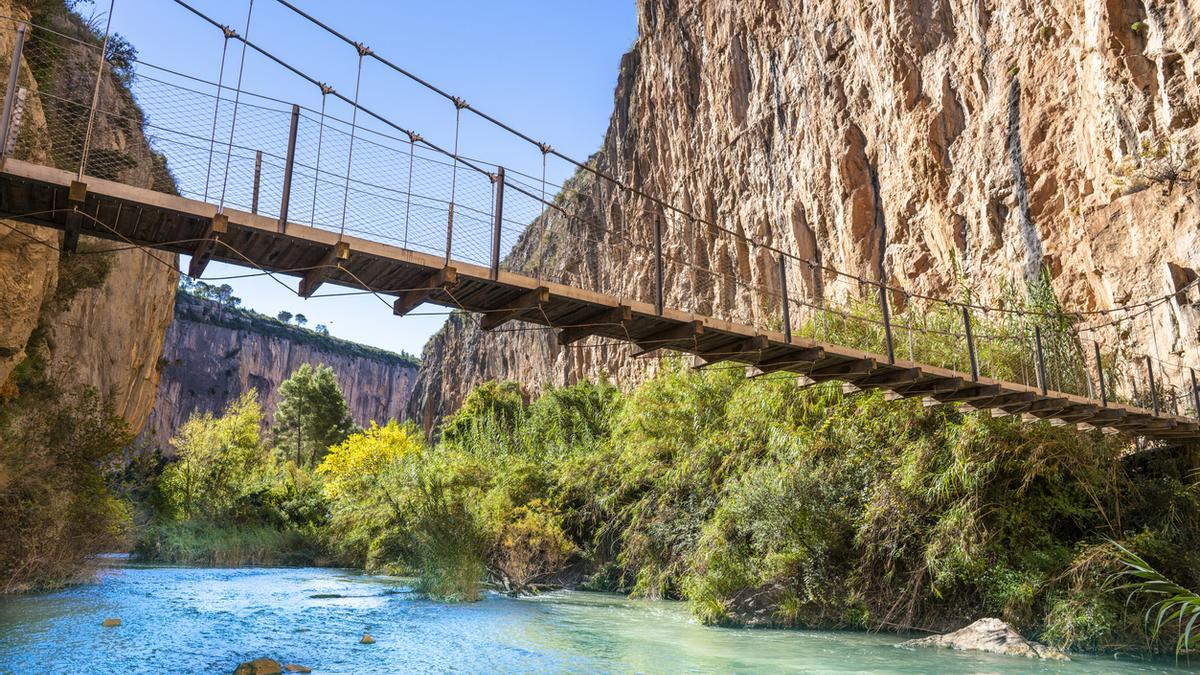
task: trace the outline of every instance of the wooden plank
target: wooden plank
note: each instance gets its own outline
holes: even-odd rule
[[[617,305],[619,306],[604,309],[599,312],[590,315],[578,324],[566,327],[559,332],[557,339],[560,345],[568,345],[595,334],[597,328],[604,325],[616,325],[623,326],[632,319],[632,309],[627,305]]]
[[[393,304],[394,315],[403,316],[410,312],[416,307],[429,299],[436,293],[452,288],[458,283],[459,279],[456,268],[451,266],[444,266],[421,280],[416,287],[401,294]]]
[[[540,308],[550,300],[550,290],[544,286],[539,287],[525,292],[513,301],[483,315],[480,326],[486,331],[491,331],[509,321],[519,318],[532,310]]]
[[[336,268],[342,262],[349,260],[350,254],[349,242],[341,241],[328,249],[317,266],[307,271],[299,284],[299,295],[304,298],[310,298],[330,275],[331,270]]]

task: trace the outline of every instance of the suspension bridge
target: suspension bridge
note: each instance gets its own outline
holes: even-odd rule
[[[802,258],[697,216],[588,162],[575,160],[418,77],[284,0],[274,2],[346,45],[358,63],[353,92],[347,95],[248,38],[252,10],[240,32],[177,0],[182,15],[222,45],[216,80],[153,65],[111,47],[108,35],[74,35],[12,19],[0,21],[13,38],[0,129],[0,216],[62,230],[64,255],[98,253],[79,244],[82,234],[133,247],[190,255],[188,275],[200,279],[212,259],[247,267],[258,273],[298,278],[301,297],[373,293],[402,316],[427,303],[473,314],[484,330],[554,330],[563,349],[626,347],[633,358],[668,350],[694,355],[697,367],[747,367],[755,376],[784,371],[814,382],[840,381],[847,390],[885,389],[890,397],[921,397],[930,405],[947,404],[1159,440],[1200,439],[1200,391],[1194,370],[1159,347],[1157,330],[1197,283],[1130,306],[1078,312],[927,297]],[[453,122],[453,143],[437,144],[359,100],[367,64],[423,88],[445,104]],[[467,156],[459,146],[464,115],[532,147],[541,157],[542,175]],[[320,105],[306,106],[243,89],[247,55],[312,89]],[[1155,353],[1138,353],[1127,346],[1136,321],[1148,322]],[[549,160],[563,163],[580,177],[556,185],[544,171]],[[568,240],[583,259],[567,259],[557,253]]]

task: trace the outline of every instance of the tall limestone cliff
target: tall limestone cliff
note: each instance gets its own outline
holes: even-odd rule
[[[157,399],[142,438],[171,453],[169,440],[192,413],[218,412],[248,389],[255,388],[266,411],[271,414],[278,403],[278,385],[303,364],[331,366],[345,395],[352,418],[359,425],[404,418],[418,368],[416,359],[322,335],[249,311],[226,306],[180,291],[175,307],[175,317],[167,331],[166,346],[159,364],[161,375]]]
[[[1200,6],[1172,0],[925,0],[914,2],[849,2],[841,0],[638,0],[638,40],[621,61],[613,113],[603,146],[593,162],[622,181],[761,242],[828,265],[918,292],[946,294],[962,279],[986,302],[1045,267],[1064,307],[1102,309],[1174,293],[1200,271],[1200,200],[1192,178],[1200,142]],[[413,415],[429,421],[454,408],[473,383],[495,377],[518,379],[533,388],[607,370],[623,379],[644,376],[646,363],[628,359],[626,351],[561,349],[547,332],[484,334],[462,317],[453,317],[427,347],[412,404]],[[571,238],[567,225],[549,216],[533,224],[537,239],[552,242],[535,252],[520,246],[513,256],[543,255],[542,265],[580,271],[630,295],[654,282],[649,267],[602,256]],[[1158,313],[1157,338],[1181,360],[1200,362],[1200,295],[1194,290],[1173,299],[1171,311]],[[702,232],[694,241],[667,241],[667,245],[711,261],[733,261],[738,274],[769,285],[770,261],[746,260]],[[604,224],[616,224],[620,208],[609,185],[578,175],[576,205]],[[754,307],[738,307],[734,294],[708,289],[713,306],[753,319]],[[651,218],[624,218],[632,238],[652,242]],[[668,306],[694,291],[668,278]],[[1146,326],[1132,339],[1150,342]]]
[[[0,221],[0,384],[7,383],[13,370],[35,351],[48,361],[50,376],[66,386],[90,386],[106,397],[134,430],[143,426],[149,414],[158,385],[157,363],[172,310],[177,277],[175,255],[134,250],[100,252],[115,245],[86,238],[79,244],[82,255],[59,259],[60,232],[11,221]],[[139,124],[113,123],[99,116],[94,130],[93,151],[118,160],[123,168],[113,177],[127,183],[148,187],[168,180],[160,158],[150,148]],[[96,42],[96,36],[62,4],[43,0],[0,0],[0,16],[13,18],[0,20],[0,61],[6,74],[16,35],[16,20],[31,21],[83,42]],[[52,75],[42,72],[36,77],[27,63],[21,66],[20,84],[50,93],[90,89],[95,77],[95,53],[62,37],[62,58]],[[22,117],[22,137],[28,139],[33,153],[48,158],[55,152],[51,139],[56,135],[36,96],[29,96]],[[141,119],[141,113],[128,89],[111,70],[104,71],[99,94],[104,109],[124,111],[124,118]],[[6,397],[17,393],[11,385],[4,388]],[[35,40],[49,35],[43,31],[30,38]]]

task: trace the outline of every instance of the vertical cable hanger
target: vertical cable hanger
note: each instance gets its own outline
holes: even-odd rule
[[[323,135],[325,123],[327,96],[332,90],[328,85],[321,83],[321,106],[319,118],[318,145],[316,155],[314,170],[314,184],[310,220],[310,224],[316,228],[316,208],[319,189],[319,179],[323,142]]]
[[[110,39],[112,18],[115,7],[115,0],[111,0],[107,19],[105,32],[99,54],[99,61],[91,99],[88,121],[85,134],[77,176],[77,180],[82,182],[86,167],[97,108],[99,104],[99,95],[107,54],[107,47]]]
[[[352,170],[353,154],[356,136],[356,123],[359,106],[359,98],[364,57],[370,54],[371,50],[362,43],[354,43],[358,53],[358,59],[355,90],[351,120],[351,132],[348,153],[346,174],[344,186],[343,202],[338,240],[340,242],[344,236],[347,212],[350,178]]]
[[[456,204],[456,193],[461,125],[461,111],[469,105],[465,101],[453,96],[452,101],[455,107],[455,128],[454,139],[451,190],[447,224],[447,236],[445,258],[447,265],[450,261],[452,251],[454,219]]]
[[[212,164],[215,148],[215,137],[218,123],[220,103],[223,87],[223,77],[229,43],[230,39],[237,34],[231,27],[222,26],[224,37],[214,107],[212,128],[210,136],[210,147],[205,181],[204,198],[207,202],[210,187]]]
[[[244,71],[245,58],[247,50],[247,42],[243,40],[233,107],[227,152],[222,184],[221,194],[218,207],[218,213],[222,213],[224,208],[228,183],[228,176],[234,140],[239,103]],[[254,3],[254,0],[248,0],[248,8],[244,36],[248,40]]]
[[[415,143],[420,137],[413,132],[408,132],[409,144],[409,150],[406,194],[405,224],[404,227],[404,247],[407,248],[408,244],[408,239],[410,219],[412,194],[412,177],[414,165],[414,149]]]

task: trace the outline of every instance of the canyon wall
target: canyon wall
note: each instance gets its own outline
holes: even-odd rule
[[[1047,269],[1060,302],[1071,309],[1103,309],[1177,292],[1200,271],[1200,207],[1193,180],[1199,138],[1200,5],[1172,0],[939,0],[855,2],[840,0],[638,0],[638,39],[621,61],[611,123],[594,165],[625,183],[756,240],[842,270],[922,293],[953,295],[965,284],[985,303]],[[563,349],[549,332],[482,333],[467,317],[453,317],[427,347],[410,411],[428,423],[457,406],[472,384],[493,377],[517,379],[533,389],[605,371],[628,383],[652,369],[620,348]],[[552,272],[565,270],[633,298],[653,284],[652,268],[630,259],[601,255],[551,214],[534,223],[539,248],[517,245],[516,266],[532,260]],[[581,173],[567,198],[594,220],[644,243],[653,242],[652,217],[635,217],[609,186]],[[1200,294],[1193,288],[1155,316],[1160,350],[1192,363],[1200,362]],[[700,229],[693,239],[666,241],[667,250],[722,266],[753,283],[772,285],[773,261],[751,259]],[[718,285],[696,290],[668,269],[667,306],[694,306],[698,292],[715,308],[753,321],[758,311]],[[1148,321],[1125,337],[1136,346],[1151,341]],[[819,280],[801,279],[796,293],[828,294]]]
[[[346,398],[352,418],[359,425],[403,418],[417,372],[416,359],[325,336],[241,309],[225,307],[216,302],[180,292],[175,307],[175,319],[167,329],[166,344],[159,365],[161,376],[156,402],[142,437],[169,452],[168,441],[192,413],[217,412],[250,388],[255,388],[269,417],[278,403],[278,385],[302,364],[327,365],[333,369]]]
[[[90,386],[106,397],[134,430],[142,427],[149,415],[158,383],[157,362],[172,313],[177,276],[175,255],[134,250],[107,251],[118,245],[83,237],[77,255],[60,258],[61,232],[7,220],[0,222],[0,383],[5,384],[0,401],[20,394],[10,377],[15,368],[30,357],[46,360],[50,377],[64,387]],[[120,111],[120,117],[98,117],[93,131],[93,156],[104,156],[109,164],[123,167],[109,178],[146,188],[169,180],[161,160],[148,145],[140,123],[130,124],[126,120],[142,120],[141,113],[125,84],[107,69],[99,87],[99,101],[105,110]],[[52,96],[91,89],[95,76],[95,53],[62,38],[62,58],[51,74],[42,69],[36,79],[27,62],[22,65],[19,83],[32,91],[40,90]],[[32,21],[87,43],[97,39],[77,18],[53,3],[0,0],[0,15]],[[70,151],[55,147],[55,141],[66,137],[48,122],[36,96],[28,96],[22,114],[20,142],[31,158],[48,162]],[[16,22],[5,18],[0,21],[0,61],[6,75],[16,35]],[[27,46],[27,55],[37,48],[32,42],[48,34],[36,31]]]

